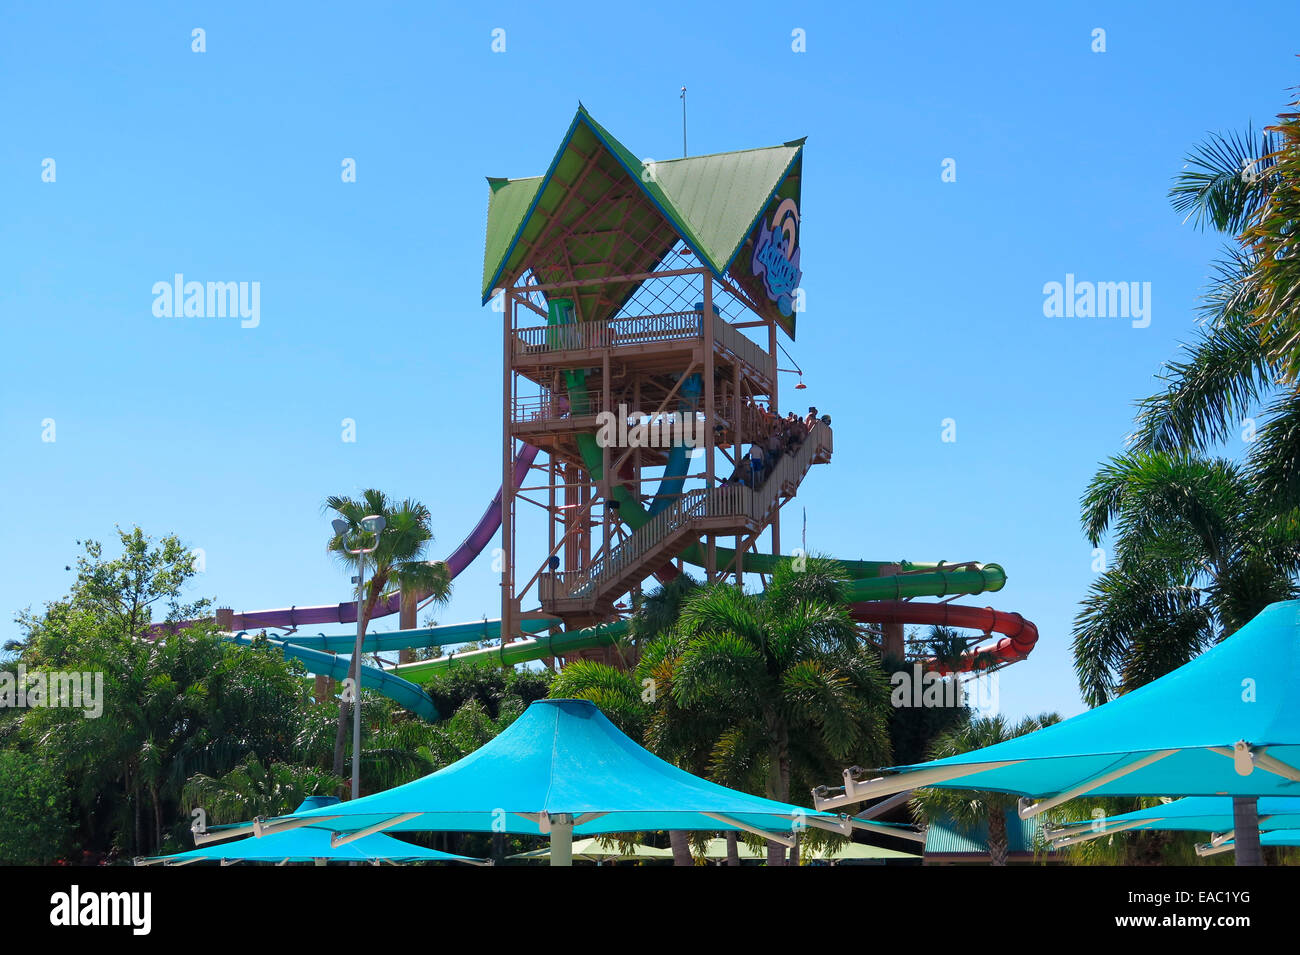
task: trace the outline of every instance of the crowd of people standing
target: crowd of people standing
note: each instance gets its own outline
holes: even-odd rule
[[[829,416],[818,417],[818,408],[810,407],[806,416],[801,419],[792,411],[783,417],[746,397],[746,406],[757,411],[761,432],[767,435],[750,446],[749,453],[739,461],[733,474],[723,484],[737,484],[757,489],[772,472],[782,455],[795,453],[819,423],[829,424]]]

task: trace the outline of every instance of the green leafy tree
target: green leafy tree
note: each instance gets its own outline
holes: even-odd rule
[[[58,858],[66,846],[71,828],[68,794],[63,781],[53,765],[33,754],[0,749],[0,865],[48,864]]]
[[[893,706],[890,711],[889,734],[894,762],[901,765],[924,761],[927,747],[938,734],[964,722],[970,715],[961,692],[943,693],[941,705]],[[952,628],[932,625],[923,637],[916,637],[922,658],[933,660],[942,665],[952,674],[958,673],[965,662],[965,656],[974,643],[987,639],[982,634],[973,639]],[[910,663],[886,661],[886,666],[892,673],[901,668],[911,681],[914,674]],[[945,679],[956,680],[963,677],[950,675]]]
[[[432,677],[423,685],[441,713],[454,713],[471,700],[478,702],[492,719],[496,719],[503,704],[514,710],[516,702],[525,706],[547,696],[552,677],[551,671],[545,669],[509,668],[490,666],[458,666]]]
[[[255,756],[250,756],[224,775],[215,778],[198,772],[183,785],[182,806],[188,812],[202,808],[210,825],[227,825],[250,821],[259,816],[272,817],[289,814],[309,796],[330,794],[339,784],[338,778],[314,768],[287,763],[264,764]]]
[[[1233,310],[1251,318],[1250,325],[1267,358],[1287,382],[1294,383],[1300,370],[1300,320],[1296,316],[1297,296],[1300,292],[1300,254],[1297,250],[1296,232],[1300,214],[1300,113],[1284,112],[1262,135],[1252,132],[1213,135],[1190,154],[1170,194],[1175,207],[1201,227],[1211,227],[1232,237],[1232,267],[1224,298]]]
[[[97,712],[61,707],[31,707],[6,719],[6,746],[38,754],[63,777],[77,828],[75,839],[83,848],[147,854],[183,836],[189,822],[180,812],[181,788],[194,773],[224,774],[250,754],[276,761],[291,761],[306,701],[305,673],[270,647],[242,649],[219,638],[208,623],[177,632],[149,630],[154,606],[167,606],[170,619],[194,612],[181,594],[194,568],[173,537],[141,548],[149,539],[137,530],[122,535],[122,556],[107,558],[96,544],[88,544],[69,597],[50,603],[42,614],[24,613],[19,620],[24,632],[17,660],[31,671],[54,670],[84,673],[103,682]],[[123,593],[113,597],[111,586],[123,587]]]

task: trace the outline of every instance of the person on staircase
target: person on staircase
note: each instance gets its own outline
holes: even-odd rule
[[[781,455],[784,444],[783,429],[779,420],[774,425],[768,436],[766,444],[767,450],[767,458],[764,469],[769,472],[774,468],[777,461]]]
[[[755,442],[750,448],[748,460],[748,466],[750,474],[750,487],[756,489],[762,484],[765,458],[764,450]]]

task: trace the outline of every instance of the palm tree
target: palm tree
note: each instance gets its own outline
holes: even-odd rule
[[[1278,125],[1269,128],[1277,147],[1267,157],[1271,162],[1268,172],[1269,187],[1266,200],[1240,238],[1255,263],[1245,287],[1254,302],[1254,312],[1270,356],[1280,365],[1286,380],[1293,384],[1300,375],[1300,318],[1297,314],[1300,292],[1300,252],[1297,248],[1297,229],[1300,224],[1300,113],[1280,114]]]
[[[687,714],[675,705],[668,690],[671,676],[660,667],[666,636],[676,624],[684,601],[699,589],[698,582],[687,574],[681,574],[647,594],[637,603],[629,630],[639,658],[634,673],[593,661],[577,660],[568,663],[553,681],[548,694],[553,698],[565,697],[587,699],[599,706],[616,725],[634,739],[640,740],[658,756],[699,775],[707,775],[709,746],[713,738],[707,733],[708,719],[701,714]],[[694,865],[688,834],[676,830],[668,832],[675,866]],[[735,839],[734,833],[728,833],[729,843]]]
[[[1283,112],[1258,138],[1253,132],[1213,136],[1190,155],[1170,194],[1175,206],[1203,227],[1208,225],[1235,238],[1237,245],[1233,253],[1235,264],[1226,303],[1250,317],[1253,330],[1268,359],[1287,383],[1294,383],[1300,370],[1300,320],[1296,309],[1300,286],[1300,256],[1295,237],[1300,219],[1300,113]]]
[[[948,817],[962,829],[970,830],[982,824],[987,826],[987,842],[992,866],[1007,865],[1008,841],[1006,818],[1008,811],[1016,807],[1018,797],[1003,793],[932,788],[919,790],[909,803],[917,821],[934,821]],[[974,716],[960,725],[942,733],[930,744],[929,759],[942,759],[990,746],[1036,731],[1059,721],[1059,715],[1044,714],[1037,717],[1027,717],[1013,725],[1002,716]]]
[[[1201,228],[1212,228],[1232,238],[1226,254],[1218,263],[1202,306],[1202,330],[1181,360],[1165,364],[1163,391],[1140,402],[1137,429],[1130,439],[1133,450],[1203,451],[1234,436],[1254,407],[1264,406],[1264,423],[1250,449],[1249,466],[1259,491],[1274,500],[1276,510],[1288,510],[1300,503],[1300,394],[1292,387],[1300,370],[1300,317],[1295,305],[1300,289],[1300,265],[1295,234],[1300,217],[1300,113],[1283,113],[1278,124],[1264,131],[1213,135],[1190,153],[1169,194],[1174,207]]]
[[[1082,692],[1089,705],[1099,704],[1174,670],[1233,632],[1270,603],[1296,594],[1293,575],[1300,566],[1300,535],[1294,517],[1278,517],[1252,490],[1249,474],[1230,461],[1181,452],[1146,451],[1125,454],[1109,460],[1091,481],[1082,501],[1082,527],[1095,548],[1113,527],[1117,559],[1092,585],[1074,626],[1074,661]]]
[[[778,567],[765,595],[750,595],[727,583],[708,584],[684,602],[677,631],[669,637],[666,658],[674,703],[693,712],[711,712],[726,725],[712,747],[713,775],[750,789],[761,787],[767,797],[788,803],[793,780],[808,787],[851,758],[887,761],[889,750],[887,730],[888,685],[876,654],[863,646],[843,599],[843,570],[831,561],[812,557],[802,572],[787,562]],[[769,864],[782,864],[785,855],[780,847],[769,843]]]
[[[567,663],[551,683],[548,696],[557,699],[583,699],[592,702],[622,731],[632,739],[643,739],[651,710],[643,696],[643,687],[632,672],[621,670],[599,662],[579,659]]]
[[[309,796],[325,794],[338,786],[340,779],[309,767],[283,763],[263,764],[257,757],[253,756],[219,778],[197,773],[186,782],[181,802],[187,811],[202,807],[210,823],[231,824],[252,819],[258,816],[273,817],[291,813]]]
[[[445,604],[450,597],[451,583],[445,563],[424,561],[423,554],[434,539],[431,527],[431,514],[425,505],[409,499],[397,503],[378,489],[366,489],[358,499],[332,495],[326,499],[323,510],[335,512],[349,527],[344,534],[332,534],[326,549],[354,573],[359,573],[363,566],[369,571],[361,601],[359,628],[364,635],[370,617],[379,601],[395,591],[417,594],[417,599],[429,598],[436,604]],[[340,700],[333,766],[334,774],[342,777],[350,708],[348,701]],[[362,529],[362,520],[368,516],[382,516],[386,522],[377,540]],[[372,553],[357,555],[348,552],[347,546],[356,542],[359,536],[364,547],[375,547]],[[359,659],[353,658],[350,664],[349,674],[353,686],[359,687]]]

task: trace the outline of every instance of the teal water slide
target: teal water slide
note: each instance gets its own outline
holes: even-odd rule
[[[406,679],[363,663],[360,669],[362,687],[375,690],[392,699],[404,708],[430,721],[438,721],[441,717],[433,701],[423,689]],[[309,673],[329,676],[340,683],[349,677],[350,659],[267,637],[250,637],[245,631],[228,637],[231,642],[248,647],[263,645],[280,651],[286,660],[295,659],[303,663]],[[355,647],[355,635],[351,639]]]

